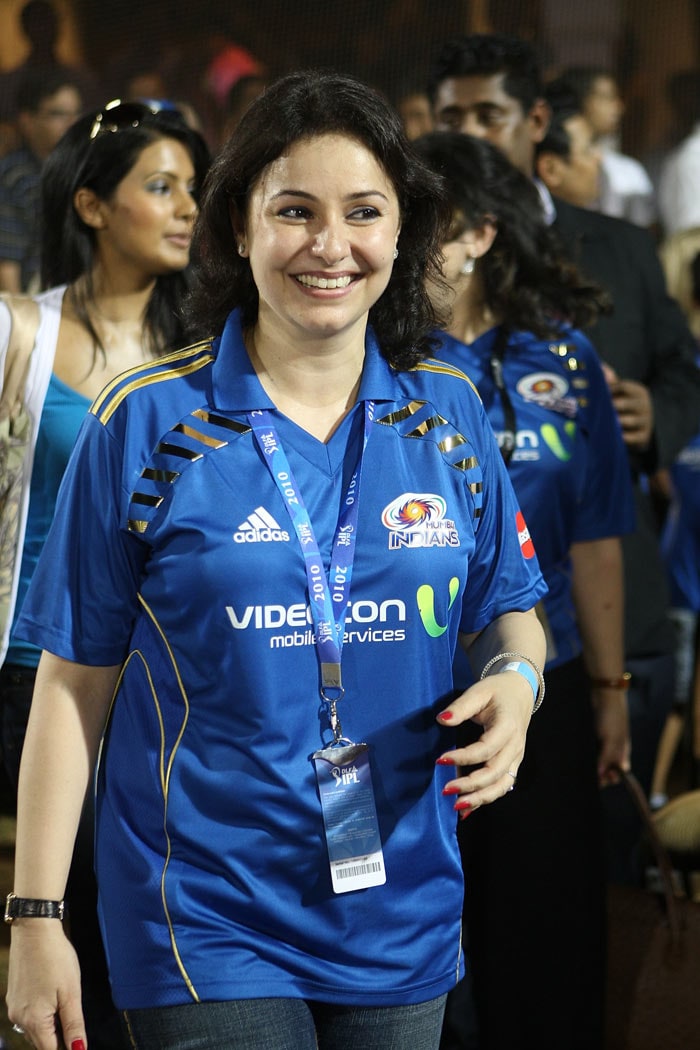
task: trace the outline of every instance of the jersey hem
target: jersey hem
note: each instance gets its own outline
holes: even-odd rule
[[[216,982],[208,983],[196,982],[196,997],[199,1002],[223,1002],[244,999],[275,998],[290,998],[357,1006],[390,1006],[413,1005],[428,1001],[450,991],[464,975],[464,966],[461,960],[459,970],[452,969],[449,973],[430,981],[396,991],[379,990],[372,992],[365,988],[330,988],[305,981],[286,983],[270,983],[266,980],[258,980],[234,987],[229,983]],[[160,987],[155,1001],[144,994],[143,983],[133,987],[114,986],[112,992],[117,1010],[151,1009],[191,1004],[193,1000],[180,983]]]

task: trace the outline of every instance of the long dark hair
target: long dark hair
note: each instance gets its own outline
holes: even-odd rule
[[[386,359],[397,368],[410,367],[431,351],[429,334],[436,324],[436,315],[425,290],[425,279],[439,273],[439,247],[450,215],[440,179],[416,157],[405,138],[399,118],[387,101],[375,90],[348,76],[322,71],[298,72],[280,79],[253,102],[213,166],[205,184],[200,213],[195,229],[195,283],[188,304],[188,315],[202,335],[220,330],[230,310],[240,308],[244,327],[256,323],[259,298],[248,260],[238,256],[231,214],[245,218],[250,194],[263,170],[296,142],[328,134],[343,134],[360,142],[374,155],[394,187],[399,202],[402,226],[398,244],[399,252],[387,289],[370,310],[369,318]]]
[[[43,289],[69,283],[77,316],[90,334],[97,352],[105,352],[88,312],[95,294],[91,277],[96,255],[95,231],[84,223],[74,208],[73,201],[76,191],[83,186],[92,189],[102,200],[109,200],[122,180],[131,171],[145,147],[163,138],[174,138],[188,150],[195,170],[195,197],[199,192],[209,165],[209,152],[203,138],[189,127],[177,111],[165,109],[153,114],[146,106],[132,105],[141,113],[137,126],[128,125],[90,137],[97,113],[85,115],[66,132],[45,162],[41,180],[42,223],[41,282]],[[157,276],[144,319],[145,343],[153,353],[161,353],[185,341],[186,333],[180,309],[189,281],[185,270]]]
[[[492,247],[478,262],[488,306],[507,328],[531,331],[540,338],[555,337],[564,321],[578,327],[588,325],[609,308],[608,297],[599,286],[586,280],[563,255],[556,236],[545,223],[539,194],[534,184],[489,143],[471,136],[449,132],[434,132],[417,139],[413,145],[424,161],[444,178],[451,201],[453,218],[448,240],[456,239],[465,231],[482,226],[486,220],[494,221],[498,232]]]

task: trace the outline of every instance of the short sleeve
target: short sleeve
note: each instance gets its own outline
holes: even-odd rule
[[[122,449],[94,415],[88,415],[83,424],[59,491],[55,516],[15,629],[17,635],[63,658],[88,665],[107,666],[119,664],[123,660],[137,609],[139,586],[148,547],[122,527],[126,500],[122,484]]]

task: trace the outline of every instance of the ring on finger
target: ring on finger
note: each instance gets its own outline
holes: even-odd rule
[[[21,1026],[17,1024],[13,1024],[12,1026],[12,1030],[16,1033],[20,1035],[24,1035],[25,1031]]]
[[[507,773],[513,780],[513,784],[508,788],[508,792],[514,790],[515,785],[517,782],[517,775],[509,770],[508,769]]]

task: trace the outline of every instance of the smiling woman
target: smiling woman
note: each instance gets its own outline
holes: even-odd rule
[[[351,346],[355,381],[349,386],[353,397],[363,364],[365,331],[369,311],[385,290],[390,279],[400,227],[399,205],[394,187],[372,153],[358,141],[335,133],[298,141],[272,163],[252,191],[245,216],[235,223],[240,255],[248,258],[259,296],[258,316],[254,339],[250,337],[249,347],[263,386],[290,418],[325,441],[352,405],[343,369],[332,368],[333,361],[346,361]],[[316,358],[319,371],[315,381],[304,365]]]
[[[97,793],[96,865],[112,987],[133,1047],[316,1050],[437,1050],[445,995],[463,972],[460,913],[463,888],[455,819],[512,791],[531,714],[542,698],[543,634],[532,608],[544,589],[524,523],[478,398],[464,374],[428,359],[435,316],[424,283],[436,274],[445,208],[441,183],[411,152],[397,117],[381,96],[352,78],[312,71],[282,79],[253,103],[210,172],[195,233],[198,268],[189,316],[208,336],[188,350],[133,369],[97,398],[73,455],[61,507],[24,608],[19,630],[44,647],[23,762],[15,892],[25,898],[60,898],[80,799],[104,732]],[[56,1050],[45,1030],[57,1011],[65,1041],[80,1050],[84,1035],[74,954],[54,920],[37,927],[25,905],[13,936],[8,1011],[40,1050]],[[460,643],[484,680],[456,696],[451,663]],[[470,718],[487,727],[480,743],[455,750],[453,728]]]
[[[394,188],[372,154],[360,143],[339,135],[327,135],[295,143],[287,153],[271,164],[263,180],[255,187],[239,232],[243,249],[241,255],[247,255],[260,296],[258,320],[274,305],[275,291],[271,290],[272,303],[266,296],[266,281],[276,272],[285,280],[309,290],[315,303],[352,301],[357,317],[367,313],[389,283],[400,225],[399,205]],[[343,330],[343,318],[338,318],[339,331]],[[352,285],[352,292],[344,294]]]
[[[414,192],[408,150],[393,112],[383,104],[370,104],[366,115],[354,111],[356,100],[341,96],[331,108],[321,96],[322,77],[308,82],[303,114],[293,92],[284,104],[284,119],[264,129],[250,118],[240,125],[215,162],[206,205],[217,251],[202,255],[191,310],[205,331],[222,326],[232,307],[240,307],[245,326],[258,317],[259,294],[247,256],[245,236],[246,224],[263,218],[250,210],[259,206],[268,178],[278,178],[292,156],[319,182],[321,173],[332,161],[334,173],[340,168],[335,150],[342,147],[345,161],[362,159],[365,175],[343,191],[350,195],[344,203],[343,229],[375,227],[375,211],[382,230],[387,222],[386,209],[393,202],[399,209],[389,251],[389,265],[398,246],[399,256],[387,272],[386,295],[377,293],[368,305],[369,318],[379,333],[384,353],[395,363],[405,365],[418,360],[427,350],[425,338],[435,318],[420,276],[426,270],[436,273],[434,224],[440,221],[441,198],[437,185],[431,189],[433,197],[407,211],[405,196]],[[314,190],[281,181],[273,192],[283,189],[304,190],[308,199],[285,200],[284,205],[291,210],[285,218],[308,229],[310,214],[308,197]],[[322,268],[317,255],[338,232],[332,227],[317,230],[313,271]],[[343,103],[354,109],[351,121],[342,107]],[[349,274],[359,273],[363,267],[353,262]],[[361,199],[369,190],[378,195],[366,200]],[[299,151],[313,140],[315,149]],[[295,85],[295,78],[285,78],[285,84]],[[232,218],[237,240],[232,244]],[[349,171],[341,172],[348,185]]]

